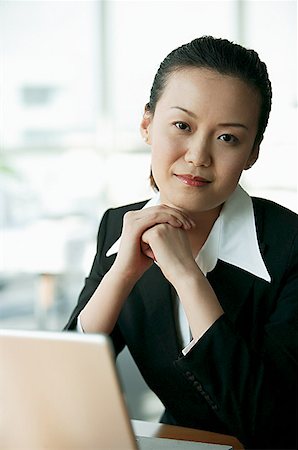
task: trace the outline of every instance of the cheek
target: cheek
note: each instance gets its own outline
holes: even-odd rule
[[[247,157],[245,153],[240,154],[236,154],[230,153],[232,154],[225,154],[227,155],[222,154],[220,158],[218,158],[216,162],[217,170],[218,174],[223,173],[229,174],[229,176],[237,178],[241,174],[245,167],[247,161]]]
[[[215,180],[217,180],[222,189],[232,191],[238,183],[244,168],[245,161],[244,158],[234,159],[224,158],[215,165]]]
[[[162,152],[154,149],[155,148],[152,148],[151,153],[151,166],[153,174],[156,180],[159,178],[166,169],[168,165],[167,160]]]
[[[157,146],[153,141],[151,148],[151,161],[152,167],[155,171],[160,172],[168,169],[180,156],[178,148],[177,148],[166,139],[162,139],[164,140],[159,142]]]

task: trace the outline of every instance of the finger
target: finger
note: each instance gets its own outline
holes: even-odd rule
[[[181,227],[185,229],[191,229],[194,225],[194,223],[179,211],[174,209],[162,206],[164,207],[157,209],[156,207],[149,211],[149,207],[147,210],[143,210],[144,214],[138,216],[137,220],[138,220],[140,225],[144,223],[145,229],[158,224],[167,223],[175,227]]]
[[[166,208],[166,210],[169,214],[174,215],[177,219],[181,221],[183,228],[191,228],[196,226],[196,224],[194,220],[184,211],[167,205],[159,205],[163,208]]]
[[[196,222],[184,211],[167,205],[160,205],[178,214],[178,218],[181,216],[190,224],[194,227],[196,226]]]
[[[153,260],[155,260],[155,256],[151,248],[147,243],[142,240],[141,243],[141,247],[142,253],[146,255],[148,257]]]

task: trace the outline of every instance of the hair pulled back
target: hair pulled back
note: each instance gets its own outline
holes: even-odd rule
[[[157,103],[163,93],[170,75],[176,71],[190,67],[210,69],[224,75],[236,77],[244,81],[249,85],[257,89],[261,96],[261,107],[257,132],[255,143],[258,144],[262,141],[263,135],[267,125],[271,108],[272,98],[271,84],[268,75],[265,63],[261,61],[257,53],[253,50],[247,49],[226,39],[215,38],[211,36],[203,36],[179,47],[172,51],[162,62],[155,76],[151,90],[150,100],[145,109],[153,114]]]

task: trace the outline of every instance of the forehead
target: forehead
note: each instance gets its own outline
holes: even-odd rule
[[[179,106],[191,111],[199,116],[203,114],[212,115],[213,117],[220,116],[220,120],[242,120],[248,122],[257,122],[259,117],[261,100],[260,94],[255,88],[239,78],[233,76],[220,74],[220,73],[204,68],[185,68],[177,70],[169,75],[163,92],[156,106],[156,111],[158,108],[162,111],[173,108],[173,106]]]

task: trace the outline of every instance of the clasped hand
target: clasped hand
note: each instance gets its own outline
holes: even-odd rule
[[[171,282],[184,271],[188,267],[194,265],[194,260],[189,240],[186,233],[196,226],[194,221],[183,212],[174,208],[164,205],[159,205],[136,211],[131,211],[125,214],[124,219],[119,251],[115,263],[116,267],[129,278],[136,282],[139,277],[156,261],[167,279]]]

